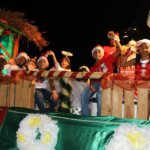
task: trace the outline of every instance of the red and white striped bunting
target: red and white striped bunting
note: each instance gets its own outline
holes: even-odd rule
[[[78,72],[62,71],[44,71],[42,72],[34,72],[33,75],[34,76],[36,77],[37,75],[39,76],[51,78],[55,77],[58,78],[69,78],[84,79],[100,79],[104,73],[98,72]]]

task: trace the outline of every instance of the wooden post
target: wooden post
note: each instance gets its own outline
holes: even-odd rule
[[[0,106],[5,106],[6,107],[7,106],[7,102],[8,90],[8,86],[9,85],[0,83]]]
[[[14,95],[14,91],[15,85],[13,83],[9,83],[8,88],[8,107],[9,107],[15,106],[14,97],[15,99]]]
[[[123,89],[119,87],[114,84],[113,86],[112,95],[112,115],[118,117],[120,117],[121,119],[122,115],[122,107],[123,93]]]
[[[31,83],[30,83],[29,92],[30,104],[30,108],[33,109],[35,108],[35,102],[34,97],[35,89],[35,85]],[[33,81],[29,81],[31,82]]]
[[[124,106],[124,117],[127,118],[134,118],[134,90],[129,91],[125,90],[124,91],[124,103],[125,101]]]
[[[112,92],[111,88],[107,88],[109,89],[103,89],[102,92],[102,98],[101,107],[102,105],[101,110],[101,115],[104,116],[108,116],[112,115],[112,101],[111,103],[112,96]]]
[[[138,107],[137,114],[137,118],[139,119],[143,119],[147,120],[148,116],[148,89],[146,88],[137,88],[138,92],[138,105],[137,109]]]

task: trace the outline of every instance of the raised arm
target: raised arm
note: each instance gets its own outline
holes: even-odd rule
[[[59,97],[55,87],[54,82],[52,79],[49,79],[49,83],[52,94],[52,96],[55,101],[57,101]]]
[[[53,59],[54,64],[57,64],[58,62],[54,52],[51,50],[47,52],[47,55],[51,55]]]
[[[121,53],[123,49],[122,50],[122,46],[121,46],[119,37],[115,35],[116,34],[112,31],[109,31],[107,34],[107,35],[110,40],[114,40],[114,41],[116,45],[116,50],[113,55],[116,57],[118,57]]]
[[[109,36],[107,37],[111,40],[115,40],[114,41],[116,45],[116,50],[113,55],[116,57],[118,57],[121,53],[123,50],[122,46],[121,46],[119,37],[115,35],[113,31],[109,31],[107,35]],[[124,54],[121,58],[120,67],[123,66],[121,67],[126,66],[136,65],[135,64],[135,58],[130,60],[131,61],[127,61],[127,59],[132,52],[133,51],[128,51],[125,56]]]

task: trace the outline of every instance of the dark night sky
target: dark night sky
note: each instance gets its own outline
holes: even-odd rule
[[[70,51],[74,53],[74,55],[71,59],[72,63],[72,69],[75,70],[81,65],[86,65],[91,66],[93,62],[91,55],[91,50],[96,44],[107,45],[108,41],[106,34],[110,30],[118,31],[121,37],[124,35],[124,31],[128,31],[129,37],[128,39],[121,38],[121,43],[125,43],[132,38],[136,40],[144,37],[150,39],[150,30],[146,24],[147,15],[150,8],[150,0],[101,0],[98,2],[91,1],[83,3],[84,4],[71,1],[66,3],[56,0],[54,5],[54,1],[46,0],[0,0],[1,7],[9,10],[25,12],[25,17],[32,21],[36,21],[33,23],[39,26],[39,31],[46,31],[44,36],[50,43],[48,47],[43,50],[45,50],[49,48],[54,50],[59,60],[60,56],[60,51],[63,49]],[[21,40],[20,49],[23,49],[31,56],[40,54],[37,48],[32,44],[34,43],[27,44]],[[136,27],[137,31],[133,33],[133,28]]]

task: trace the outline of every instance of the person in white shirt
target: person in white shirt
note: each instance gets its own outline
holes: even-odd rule
[[[50,106],[48,111],[51,112],[55,112],[55,107],[57,106],[58,96],[55,89],[54,90],[54,86],[52,84],[51,80],[43,78],[44,77],[41,77],[37,79],[35,85],[35,96],[34,94],[35,100],[35,105],[36,103],[38,107],[41,112],[47,112],[47,110],[44,105],[44,104],[46,100],[50,103]],[[47,67],[48,69],[49,63],[47,57],[43,56],[42,56],[37,60],[37,64],[39,71],[44,71]],[[49,89],[49,83],[51,87],[51,91],[47,90]]]
[[[81,115],[81,94],[83,90],[89,86],[89,79],[72,79],[71,82],[72,87],[71,100],[71,113],[79,115]],[[89,72],[89,68],[87,66],[83,65],[84,66],[80,66],[78,70],[80,72]]]

